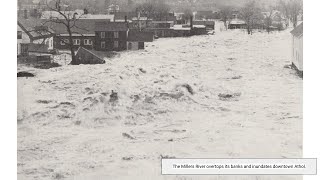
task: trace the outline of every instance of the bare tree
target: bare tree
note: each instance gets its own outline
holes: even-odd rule
[[[298,17],[300,14],[301,12],[302,14],[302,9],[303,3],[302,5],[302,0],[292,0],[288,3],[290,3],[290,9],[291,21],[293,22],[293,26],[296,27],[297,25]]]
[[[287,20],[292,22],[294,27],[296,27],[298,19],[298,17],[301,13],[302,16],[303,8],[303,4],[302,0],[292,0],[288,1],[280,0],[278,3],[279,10],[281,11]],[[286,25],[288,26],[288,22]]]
[[[273,17],[275,9],[275,7],[273,6],[269,6],[268,10],[269,9],[267,14],[265,16],[264,20],[264,24],[268,33],[271,31],[271,27],[273,22]]]
[[[154,4],[153,4],[149,2],[141,4],[139,4],[136,8],[137,18],[139,25],[140,26],[140,17],[142,16],[147,18],[146,23],[147,28],[148,26],[148,21],[154,17],[155,9],[155,8]],[[140,30],[141,27],[140,27],[139,27]]]
[[[263,17],[262,16],[260,8],[259,8],[254,0],[247,2],[241,10],[240,15],[244,20],[245,21],[247,26],[247,30],[248,34],[252,34],[252,31],[255,25],[256,27],[260,22]]]
[[[193,14],[193,13],[191,9],[185,9],[183,14],[182,17],[182,18],[186,25],[187,23],[190,19],[191,16],[192,18]]]
[[[157,20],[164,20],[166,21],[170,11],[170,7],[162,1],[159,1],[159,2],[155,4],[155,11],[154,18]]]
[[[138,14],[139,12],[141,16],[144,16],[150,19],[162,20],[166,18],[170,10],[170,7],[166,4],[162,2],[158,1],[154,2],[148,2],[141,4],[136,7],[136,11]]]
[[[282,14],[285,17],[286,21],[286,27],[290,26],[289,25],[289,22],[291,18],[290,17],[290,8],[287,2],[283,0],[279,0],[278,3],[278,9]]]
[[[71,53],[72,60],[71,63],[73,65],[78,65],[79,63],[76,58],[75,53],[75,48],[73,40],[73,34],[81,34],[77,32],[76,33],[75,29],[82,29],[76,25],[76,22],[82,17],[76,13],[73,13],[69,10],[71,10],[70,6],[62,3],[61,0],[52,0],[51,3],[52,5],[52,1],[56,1],[54,2],[55,6],[49,5],[46,1],[47,7],[48,9],[58,14],[58,16],[51,16],[44,24],[50,23],[63,25],[68,34],[68,40],[67,40],[60,38],[60,40],[68,46]]]
[[[224,25],[227,31],[228,27],[227,23],[232,17],[232,7],[228,6],[223,6],[220,11],[220,15],[221,19],[224,23]]]

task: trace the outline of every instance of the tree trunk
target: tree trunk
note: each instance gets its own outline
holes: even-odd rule
[[[71,60],[71,65],[79,65],[79,63],[76,58],[74,49],[72,48],[74,47],[70,48],[71,52],[72,62]]]
[[[71,52],[71,56],[72,60],[71,61],[71,65],[79,65],[79,63],[76,58],[74,47],[73,41],[72,34],[69,23],[67,28],[69,35],[69,47]]]

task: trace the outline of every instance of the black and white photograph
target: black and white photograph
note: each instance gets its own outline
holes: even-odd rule
[[[97,180],[101,179],[126,180],[150,179],[157,180],[303,180],[303,175],[167,175],[161,174],[161,159],[190,158],[303,158],[303,56],[303,0],[17,0],[17,95],[17,152],[17,180]]]

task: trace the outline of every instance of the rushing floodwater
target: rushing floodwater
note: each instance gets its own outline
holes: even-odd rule
[[[160,176],[160,157],[195,158],[261,158],[302,157],[302,81],[293,70],[283,68],[290,63],[291,44],[289,31],[272,33],[256,33],[250,36],[240,31],[230,31],[211,36],[201,36],[186,38],[176,38],[160,39],[147,45],[146,50],[125,52],[101,65],[64,66],[47,70],[29,69],[36,74],[35,78],[18,78],[18,179],[96,179],[100,177],[104,179],[257,179],[271,179],[266,176],[216,176],[212,177],[208,176]],[[273,176],[272,179],[302,179],[302,176]],[[119,100],[113,102],[110,96],[112,91],[117,93]],[[27,69],[25,66],[18,69]]]

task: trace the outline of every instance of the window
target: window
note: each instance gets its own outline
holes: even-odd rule
[[[69,39],[62,39],[60,43],[62,45],[66,45],[64,44],[69,43]]]
[[[84,45],[92,45],[92,40],[88,39],[84,39]]]
[[[101,43],[101,48],[104,49],[105,49],[105,42],[103,40]]]
[[[22,39],[22,31],[17,31],[17,39]]]
[[[80,45],[80,39],[73,39],[73,44],[76,45]]]
[[[119,42],[118,41],[114,41],[114,48],[118,48],[119,46]]]
[[[114,38],[119,38],[119,32],[114,32]]]
[[[27,55],[28,53],[28,44],[21,44],[21,54],[23,55]]]
[[[111,32],[106,32],[106,37],[108,38],[112,38],[113,37],[113,33]]]
[[[128,49],[131,50],[132,49],[132,45],[131,41],[128,45]]]
[[[105,32],[101,32],[101,38],[105,38]]]

